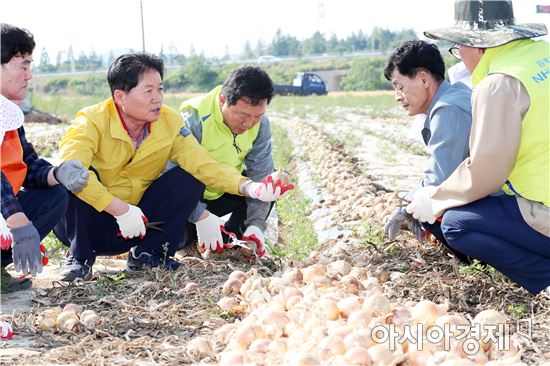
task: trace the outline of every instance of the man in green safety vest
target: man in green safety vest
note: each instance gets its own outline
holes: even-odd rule
[[[280,173],[274,171],[271,144],[271,134],[269,120],[265,115],[266,109],[273,96],[273,84],[267,73],[257,66],[245,65],[231,71],[222,85],[216,87],[206,95],[183,102],[180,109],[187,127],[203,147],[207,149],[214,159],[237,170],[253,180],[259,180],[268,175],[280,188],[281,194],[294,187],[283,181]],[[222,235],[222,231],[234,233],[237,238],[250,242],[258,256],[263,256],[265,252],[265,238],[263,233],[266,229],[266,220],[272,207],[272,203],[225,193],[212,187],[206,187],[204,195],[188,221],[196,224],[188,226],[183,245],[189,245],[198,239],[198,249],[206,257],[212,252],[222,252],[224,247]],[[231,213],[229,220],[224,224],[219,217]]]
[[[530,39],[547,34],[545,24],[515,24],[511,0],[486,1],[470,0],[457,0],[455,6],[455,27],[427,31],[423,34],[430,38],[448,40],[458,45],[460,56],[471,73],[474,90],[472,96],[472,126],[470,140],[470,154],[440,186],[422,187],[406,210],[424,222],[432,223],[442,215],[441,229],[448,244],[455,250],[489,264],[532,293],[550,290],[550,56],[550,46],[547,41]]]

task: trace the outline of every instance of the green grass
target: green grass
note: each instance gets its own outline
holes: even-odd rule
[[[386,242],[386,238],[384,236],[383,228],[376,223],[368,219],[364,219],[357,226],[355,230],[361,233],[360,238],[360,242],[367,247],[370,247],[379,252],[381,252],[383,246]]]
[[[69,97],[65,96],[51,96],[34,93],[31,98],[31,102],[34,108],[47,113],[53,114],[67,121],[72,120],[78,111],[85,107],[99,103],[105,100],[108,96],[73,96]],[[176,109],[181,105],[181,102],[188,98],[185,96],[166,94],[164,100],[164,104]]]
[[[465,276],[475,276],[480,274],[488,277],[492,280],[496,282],[509,282],[508,278],[491,266],[483,263],[476,259],[474,259],[470,265],[465,266],[461,266],[458,271],[460,275]]]
[[[106,98],[95,96],[74,96],[70,97],[64,96],[49,96],[33,94],[31,98],[31,102],[34,108],[44,112],[56,115],[65,120],[70,121],[75,116],[78,111],[87,106],[98,103],[104,100]]]
[[[42,240],[42,244],[46,247],[46,254],[49,260],[48,265],[57,265],[61,266],[65,258],[66,252],[69,248],[67,247],[57,239],[52,231]]]
[[[277,201],[277,212],[280,220],[284,227],[284,247],[271,247],[273,254],[283,258],[290,258],[297,260],[307,257],[318,243],[312,223],[307,218],[310,213],[310,203],[298,189],[285,193],[285,197]],[[272,124],[273,147],[274,145],[273,153],[276,166],[288,170],[292,170],[290,166],[292,161],[292,146],[287,142],[288,138],[285,130],[276,125]]]
[[[344,95],[326,96],[309,96],[305,97],[293,96],[283,97],[279,96],[275,97],[270,105],[269,109],[278,113],[287,113],[290,111],[296,116],[302,118],[312,117],[314,115],[321,121],[325,121],[328,115],[335,115],[335,117],[331,117],[330,121],[337,120],[338,111],[345,109],[356,114],[365,115],[371,118],[406,118],[406,114],[399,107],[395,101],[392,94],[384,94],[356,95],[348,94]]]
[[[506,309],[506,312],[511,315],[521,318],[528,316],[530,311],[530,307],[529,304],[523,303],[522,304],[512,305],[508,305]]]

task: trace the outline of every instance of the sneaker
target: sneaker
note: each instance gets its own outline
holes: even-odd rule
[[[1,293],[8,293],[17,291],[30,289],[32,286],[32,282],[30,278],[26,277],[19,279],[10,275],[5,269],[4,267],[1,267]]]
[[[70,254],[66,259],[64,264],[60,271],[60,280],[63,281],[71,282],[77,279],[87,280],[91,279],[92,275],[92,268],[90,264],[89,266],[90,261],[86,260],[77,259]]]
[[[128,269],[134,271],[140,270],[146,267],[155,268],[161,266],[165,269],[169,271],[175,271],[180,267],[181,263],[169,257],[162,256],[155,253],[150,253],[140,250],[136,247],[132,247],[129,252],[127,263]]]

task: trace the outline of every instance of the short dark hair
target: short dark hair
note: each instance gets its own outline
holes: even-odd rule
[[[162,59],[152,54],[138,52],[140,53],[134,53],[124,54],[120,56],[110,65],[107,76],[112,95],[114,95],[114,91],[118,89],[127,92],[134,88],[139,82],[139,77],[148,70],[154,70],[158,71],[162,80],[163,80],[164,66]]]
[[[274,90],[272,80],[266,72],[258,66],[250,65],[244,65],[230,71],[222,86],[221,93],[226,99],[229,106],[235,105],[239,99],[244,98],[252,105],[257,105],[263,100],[267,100],[268,105],[274,94]]]
[[[434,44],[419,40],[407,41],[397,48],[389,58],[384,70],[384,75],[387,80],[391,80],[391,75],[396,68],[400,74],[410,77],[415,76],[419,70],[428,70],[436,80],[440,81],[444,79],[445,71],[445,65],[438,47]]]
[[[28,30],[16,27],[12,25],[4,23],[0,23],[0,38],[1,46],[0,44],[1,56],[1,64],[7,64],[14,56],[22,56],[26,54],[32,54],[35,47],[35,43],[33,35]]]

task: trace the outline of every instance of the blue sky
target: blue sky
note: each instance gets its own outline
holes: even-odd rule
[[[202,0],[143,0],[146,51],[158,53],[162,44],[166,51],[170,46],[187,55],[191,48],[208,56],[222,56],[227,52],[233,54],[241,51],[247,39],[255,46],[258,38],[268,44],[279,27],[285,34],[305,39],[318,30],[329,36],[333,33],[342,38],[361,29],[368,34],[374,26],[396,30],[413,27],[420,35],[423,30],[453,25],[454,0],[400,0],[382,1],[350,0]],[[22,2],[4,0],[0,6],[0,21],[27,28],[34,34],[37,42],[36,59],[44,46],[49,53],[53,62],[58,51],[66,51],[72,42],[75,57],[82,51],[89,53],[92,49],[101,54],[111,50],[132,48],[141,51],[140,0],[26,0]],[[545,23],[550,29],[550,14],[535,14],[535,4],[550,4],[550,0],[514,0],[515,17],[518,23],[536,22]]]

